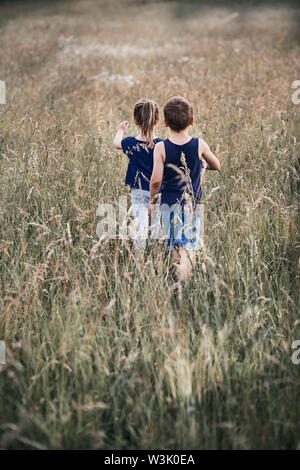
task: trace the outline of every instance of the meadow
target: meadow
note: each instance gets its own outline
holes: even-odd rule
[[[299,7],[293,2],[266,3],[106,1],[80,0],[61,2],[4,2],[0,7],[0,79],[6,83],[6,104],[0,105],[0,166],[1,170],[0,243],[1,250],[0,337],[6,344],[6,365],[0,366],[0,449],[300,449],[300,366],[292,362],[293,341],[300,340],[299,296],[299,141],[300,105],[292,102],[292,83],[300,77]],[[193,103],[195,119],[192,135],[204,137],[221,161],[222,173],[206,172],[203,179],[205,218],[205,247],[199,254],[193,277],[177,300],[171,263],[164,244],[149,241],[144,264],[135,263],[131,240],[98,240],[96,208],[103,202],[117,205],[119,196],[130,195],[124,185],[127,157],[113,149],[112,141],[117,123],[125,119],[130,121],[130,134],[136,135],[132,117],[133,104],[141,97],[151,97],[160,105],[161,119],[156,133],[165,138],[168,134],[162,119],[162,105],[173,95],[183,95]]]

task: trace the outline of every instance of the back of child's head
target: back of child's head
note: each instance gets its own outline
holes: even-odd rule
[[[185,129],[191,124],[193,117],[193,109],[191,105],[185,98],[178,96],[172,98],[165,104],[164,109],[164,116],[166,124],[170,127],[170,129],[176,132],[181,131]]]
[[[153,129],[155,125],[158,121],[159,117],[158,105],[154,101],[147,99],[141,99],[135,104],[134,111],[134,118],[137,124],[141,129],[142,134],[146,137],[147,144],[151,149],[154,145],[153,138]]]

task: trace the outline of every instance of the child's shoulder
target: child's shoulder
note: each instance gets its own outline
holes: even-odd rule
[[[205,140],[201,137],[194,137],[194,141],[197,143],[198,143],[199,154],[203,153],[202,152],[207,146],[208,145]]]
[[[155,138],[154,140],[155,148],[159,149],[163,149],[164,147],[164,143],[166,139],[159,138]]]
[[[131,153],[135,151],[140,152],[140,150],[146,147],[145,141],[141,141],[136,138],[137,137],[131,136],[127,136],[121,140],[121,145],[124,152],[128,153],[129,150]],[[159,137],[155,137],[154,142],[155,145],[157,145],[161,142],[163,142],[163,139]]]
[[[131,143],[135,143],[136,142],[136,138],[133,136],[129,136],[125,137],[120,141],[125,143],[127,144]]]
[[[127,136],[121,140],[121,146],[124,152],[126,153],[127,151],[132,149],[137,143],[137,141],[134,136]]]
[[[202,137],[198,136],[194,136],[193,139],[194,141],[198,141],[199,144],[203,142],[205,142]]]

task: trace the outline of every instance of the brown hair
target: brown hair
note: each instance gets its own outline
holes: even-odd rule
[[[134,118],[138,126],[140,126],[142,134],[146,137],[147,144],[151,149],[154,145],[153,138],[153,129],[159,118],[158,105],[154,101],[146,99],[141,99],[135,104],[134,111]]]
[[[169,127],[173,130],[177,132],[187,128],[191,123],[193,116],[193,109],[189,102],[185,98],[178,96],[172,98],[165,104],[164,109],[164,114],[165,120]]]

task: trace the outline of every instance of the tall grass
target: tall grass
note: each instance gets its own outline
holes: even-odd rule
[[[0,41],[1,77],[7,83],[7,105],[1,108],[0,154],[1,158],[1,301],[0,338],[6,342],[7,364],[0,369],[0,444],[2,448],[208,449],[297,448],[299,444],[299,417],[300,367],[291,362],[293,340],[300,339],[298,206],[299,202],[299,109],[291,101],[291,83],[299,77],[299,46],[291,33],[292,18],[299,11],[285,8],[238,11],[239,16],[224,22],[235,11],[225,7],[200,9],[197,15],[181,20],[171,4],[131,5],[89,1],[55,5],[11,18],[8,5],[3,10]],[[136,265],[130,241],[109,240],[98,243],[96,210],[99,202],[115,202],[128,191],[123,187],[127,159],[113,150],[111,144],[116,123],[131,116],[133,104],[140,96],[149,96],[162,104],[173,94],[183,94],[192,101],[195,113],[194,135],[202,135],[221,159],[222,175],[206,174],[203,182],[205,209],[205,247],[199,254],[193,277],[183,292],[182,304],[178,306],[171,263],[164,243],[148,243],[145,264]],[[163,137],[168,134],[161,122],[157,133]]]

